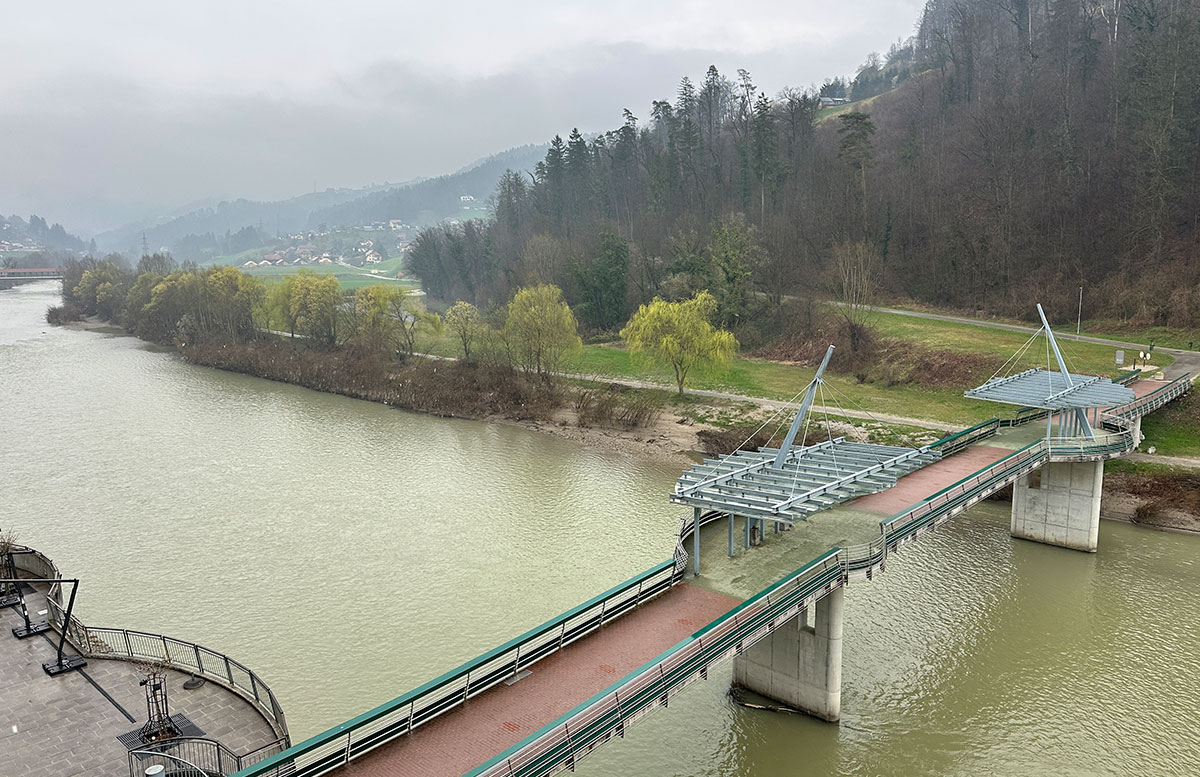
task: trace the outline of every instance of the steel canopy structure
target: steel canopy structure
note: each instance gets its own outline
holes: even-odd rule
[[[779,448],[761,448],[754,452],[741,450],[704,461],[681,474],[670,497],[671,503],[690,506],[694,510],[693,553],[694,570],[699,573],[699,528],[702,512],[728,515],[730,522],[730,555],[733,551],[733,520],[736,515],[746,519],[746,545],[751,545],[752,525],[759,535],[768,520],[778,529],[788,527],[811,514],[862,495],[877,493],[895,485],[898,479],[942,457],[940,451],[928,447],[912,448],[852,442],[840,437],[812,445],[795,445],[796,437],[809,412],[835,347],[831,345],[807,390],[785,438]]]
[[[983,385],[963,393],[965,397],[1014,405],[1047,409],[1060,414],[1060,423],[1069,429],[1072,434],[1094,438],[1092,423],[1088,421],[1087,410],[1112,407],[1126,404],[1135,400],[1135,393],[1127,387],[1113,383],[1108,378],[1084,375],[1070,372],[1040,303],[1036,306],[1043,326],[1009,362],[1015,361],[1029,344],[1041,333],[1047,338],[1048,361],[1051,351],[1058,367],[1058,371],[1037,367],[1004,377],[994,377]],[[1052,414],[1047,420],[1047,437],[1050,435]]]
[[[707,460],[682,474],[670,499],[673,503],[745,517],[759,518],[786,525],[803,520],[810,514],[856,497],[881,491],[894,486],[899,478],[940,458],[940,453],[926,448],[917,449],[851,442],[839,438],[810,446],[792,448],[780,466],[775,465],[776,456],[782,449],[762,448],[755,452],[741,451]]]
[[[965,397],[1022,406],[1043,408],[1056,411],[1078,408],[1106,408],[1126,404],[1136,398],[1133,391],[1106,378],[1045,370],[1041,368],[1033,368],[1011,376],[992,380],[977,388],[964,393]]]

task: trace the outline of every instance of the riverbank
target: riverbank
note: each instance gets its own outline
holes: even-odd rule
[[[691,395],[685,407],[666,400],[631,427],[582,420],[578,402],[571,401],[576,387],[553,386],[525,376],[511,368],[416,357],[399,362],[389,358],[345,350],[319,351],[284,338],[237,345],[211,343],[180,348],[178,352],[190,363],[380,403],[405,410],[439,416],[483,420],[553,435],[588,447],[686,467],[712,447],[714,437],[730,437],[731,415],[742,421],[732,431],[764,422],[773,410],[748,398],[739,403],[714,399],[706,403]],[[1200,533],[1200,477],[1195,484],[1185,474],[1162,467],[1124,462],[1106,480],[1104,518],[1164,529]],[[110,323],[92,317],[64,325],[68,328],[110,334],[127,334]],[[870,440],[870,432],[839,423],[835,433]],[[931,432],[928,439],[902,440],[897,444],[921,444],[937,437]],[[719,423],[707,423],[700,419],[719,419]]]

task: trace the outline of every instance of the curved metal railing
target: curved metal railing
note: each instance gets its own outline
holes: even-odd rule
[[[168,773],[178,762],[199,770],[200,775],[214,775],[218,777],[225,777],[256,763],[286,748],[282,739],[245,754],[237,754],[219,741],[204,737],[175,737],[170,739],[145,745],[129,752],[128,757],[130,777],[143,777],[149,767],[159,765],[166,767]]]
[[[86,658],[96,658],[157,661],[177,670],[201,676],[231,690],[255,705],[280,741],[290,742],[284,713],[270,687],[250,669],[224,654],[194,643],[163,635],[125,629],[86,626],[74,613],[67,624],[61,583],[55,582],[50,587],[46,597],[49,623],[61,632],[65,629],[67,640]],[[43,579],[62,580],[62,575],[52,560],[35,549],[19,545],[13,552],[17,568]]]
[[[1190,372],[1172,380],[1152,393],[1136,399],[1132,402],[1109,411],[1111,415],[1119,416],[1127,419],[1131,419],[1148,414],[1190,391],[1193,384],[1193,377]]]

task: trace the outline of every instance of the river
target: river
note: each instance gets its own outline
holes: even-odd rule
[[[186,364],[170,353],[120,335],[48,327],[40,317],[57,296],[55,283],[0,290],[0,523],[83,579],[77,606],[85,622],[163,632],[225,651],[258,671],[278,693],[296,741],[397,695],[670,555],[679,514],[664,498],[679,470],[515,427],[409,414],[382,406]],[[887,573],[847,590],[841,726],[739,707],[728,699],[729,664],[580,765],[582,775],[1001,775],[1192,774],[1200,772],[1200,566],[1195,563],[1200,539],[1103,521],[1098,554],[1087,555],[1010,539],[1007,505],[990,502],[951,522],[891,561]]]

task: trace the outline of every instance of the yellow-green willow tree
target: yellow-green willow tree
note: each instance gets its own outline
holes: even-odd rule
[[[715,327],[709,322],[717,309],[716,299],[706,291],[701,291],[693,299],[677,302],[669,302],[657,297],[647,304],[641,305],[619,334],[633,353],[642,355],[663,366],[668,366],[673,370],[679,392],[682,396],[685,379],[694,368],[705,369],[727,365],[737,349],[737,341],[730,332]]]

